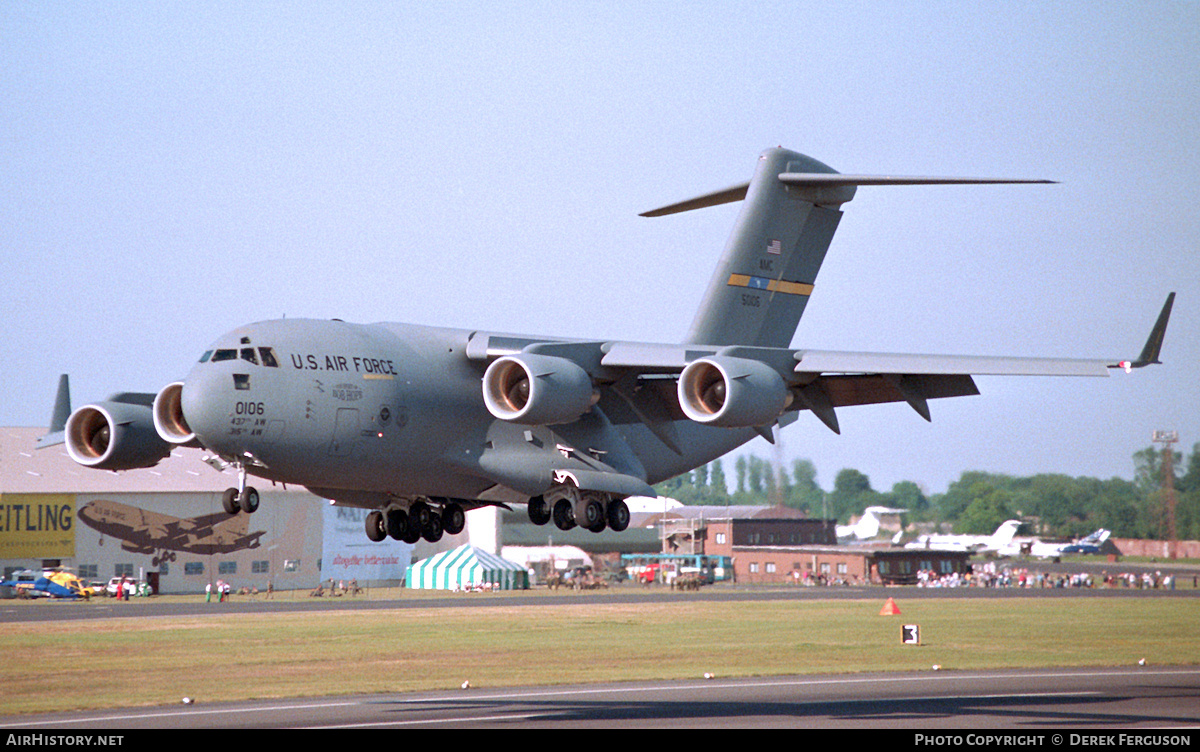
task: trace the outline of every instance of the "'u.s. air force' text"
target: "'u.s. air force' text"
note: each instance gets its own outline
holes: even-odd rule
[[[291,353],[291,360],[293,367],[299,370],[353,372],[373,374],[399,375],[392,360],[388,359],[334,355],[302,354]]]

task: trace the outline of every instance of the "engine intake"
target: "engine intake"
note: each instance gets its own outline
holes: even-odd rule
[[[172,446],[161,439],[154,427],[151,407],[141,404],[109,401],[79,407],[69,416],[64,429],[65,442],[69,456],[79,464],[98,469],[121,470],[151,467],[170,454]]]
[[[153,423],[158,435],[167,442],[174,444],[187,444],[195,440],[195,434],[190,428],[183,413],[181,402],[181,398],[184,382],[174,382],[164,387],[155,397],[152,410]]]
[[[678,384],[678,396],[680,405],[687,418],[700,423],[722,427],[753,427],[773,423],[788,405],[790,396],[786,383],[774,369],[758,361],[732,357],[713,356],[696,360],[686,366],[682,372]]]
[[[572,361],[563,358],[529,353],[520,353],[499,358],[488,367],[483,378],[483,398],[490,413],[497,418],[526,425],[553,425],[573,422],[589,410],[598,399],[598,395],[587,372]]]

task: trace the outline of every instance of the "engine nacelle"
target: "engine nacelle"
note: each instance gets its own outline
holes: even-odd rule
[[[181,398],[184,382],[174,382],[164,387],[155,397],[152,410],[153,423],[158,435],[167,442],[180,445],[192,443],[196,435],[190,428],[182,411]]]
[[[790,403],[790,394],[782,377],[771,367],[758,361],[732,357],[713,356],[696,360],[687,365],[682,372],[678,384],[678,396],[680,405],[687,418],[700,423],[723,427],[753,427],[773,423]]]
[[[520,353],[499,358],[488,367],[483,378],[483,396],[488,409],[495,418],[526,425],[553,425],[573,422],[589,410],[598,399],[598,395],[587,372],[572,361],[559,357],[527,353]]]
[[[84,406],[73,411],[65,425],[64,436],[68,454],[77,463],[97,469],[122,470],[151,467],[170,454],[172,446],[161,439],[155,429],[151,408],[144,404],[108,401]]]

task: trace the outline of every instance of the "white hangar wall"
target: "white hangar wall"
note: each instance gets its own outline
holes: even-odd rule
[[[153,468],[116,473],[87,469],[72,462],[61,445],[38,451],[33,447],[43,428],[0,428],[0,570],[35,569],[51,563],[71,569],[87,580],[103,580],[122,575],[154,580],[162,593],[200,593],[208,583],[223,580],[238,588],[309,589],[321,581],[357,579],[361,585],[401,581],[412,557],[412,546],[392,541],[372,545],[364,536],[363,510],[336,507],[302,489],[258,484],[262,503],[254,515],[227,516],[221,505],[221,491],[237,482],[232,470],[218,472],[202,461],[202,450],[178,449]]]

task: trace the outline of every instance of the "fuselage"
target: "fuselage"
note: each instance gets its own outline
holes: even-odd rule
[[[305,485],[333,498],[370,505],[392,496],[434,496],[475,499],[499,484],[527,497],[551,482],[551,467],[589,469],[588,450],[610,455],[616,442],[636,469],[630,473],[652,484],[707,461],[752,438],[754,432],[681,424],[689,439],[685,453],[673,452],[635,420],[585,419],[572,426],[521,426],[494,418],[485,407],[480,382],[487,363],[469,358],[466,352],[476,332],[402,324],[353,324],[340,321],[290,319],[247,324],[220,337],[185,378],[180,402],[188,424],[202,445],[230,461],[244,463],[251,474],[279,482]],[[606,393],[599,406],[617,414],[624,407]],[[500,477],[491,468],[502,465],[516,475]],[[504,463],[489,461],[502,452]],[[580,450],[575,457],[563,447]]]

